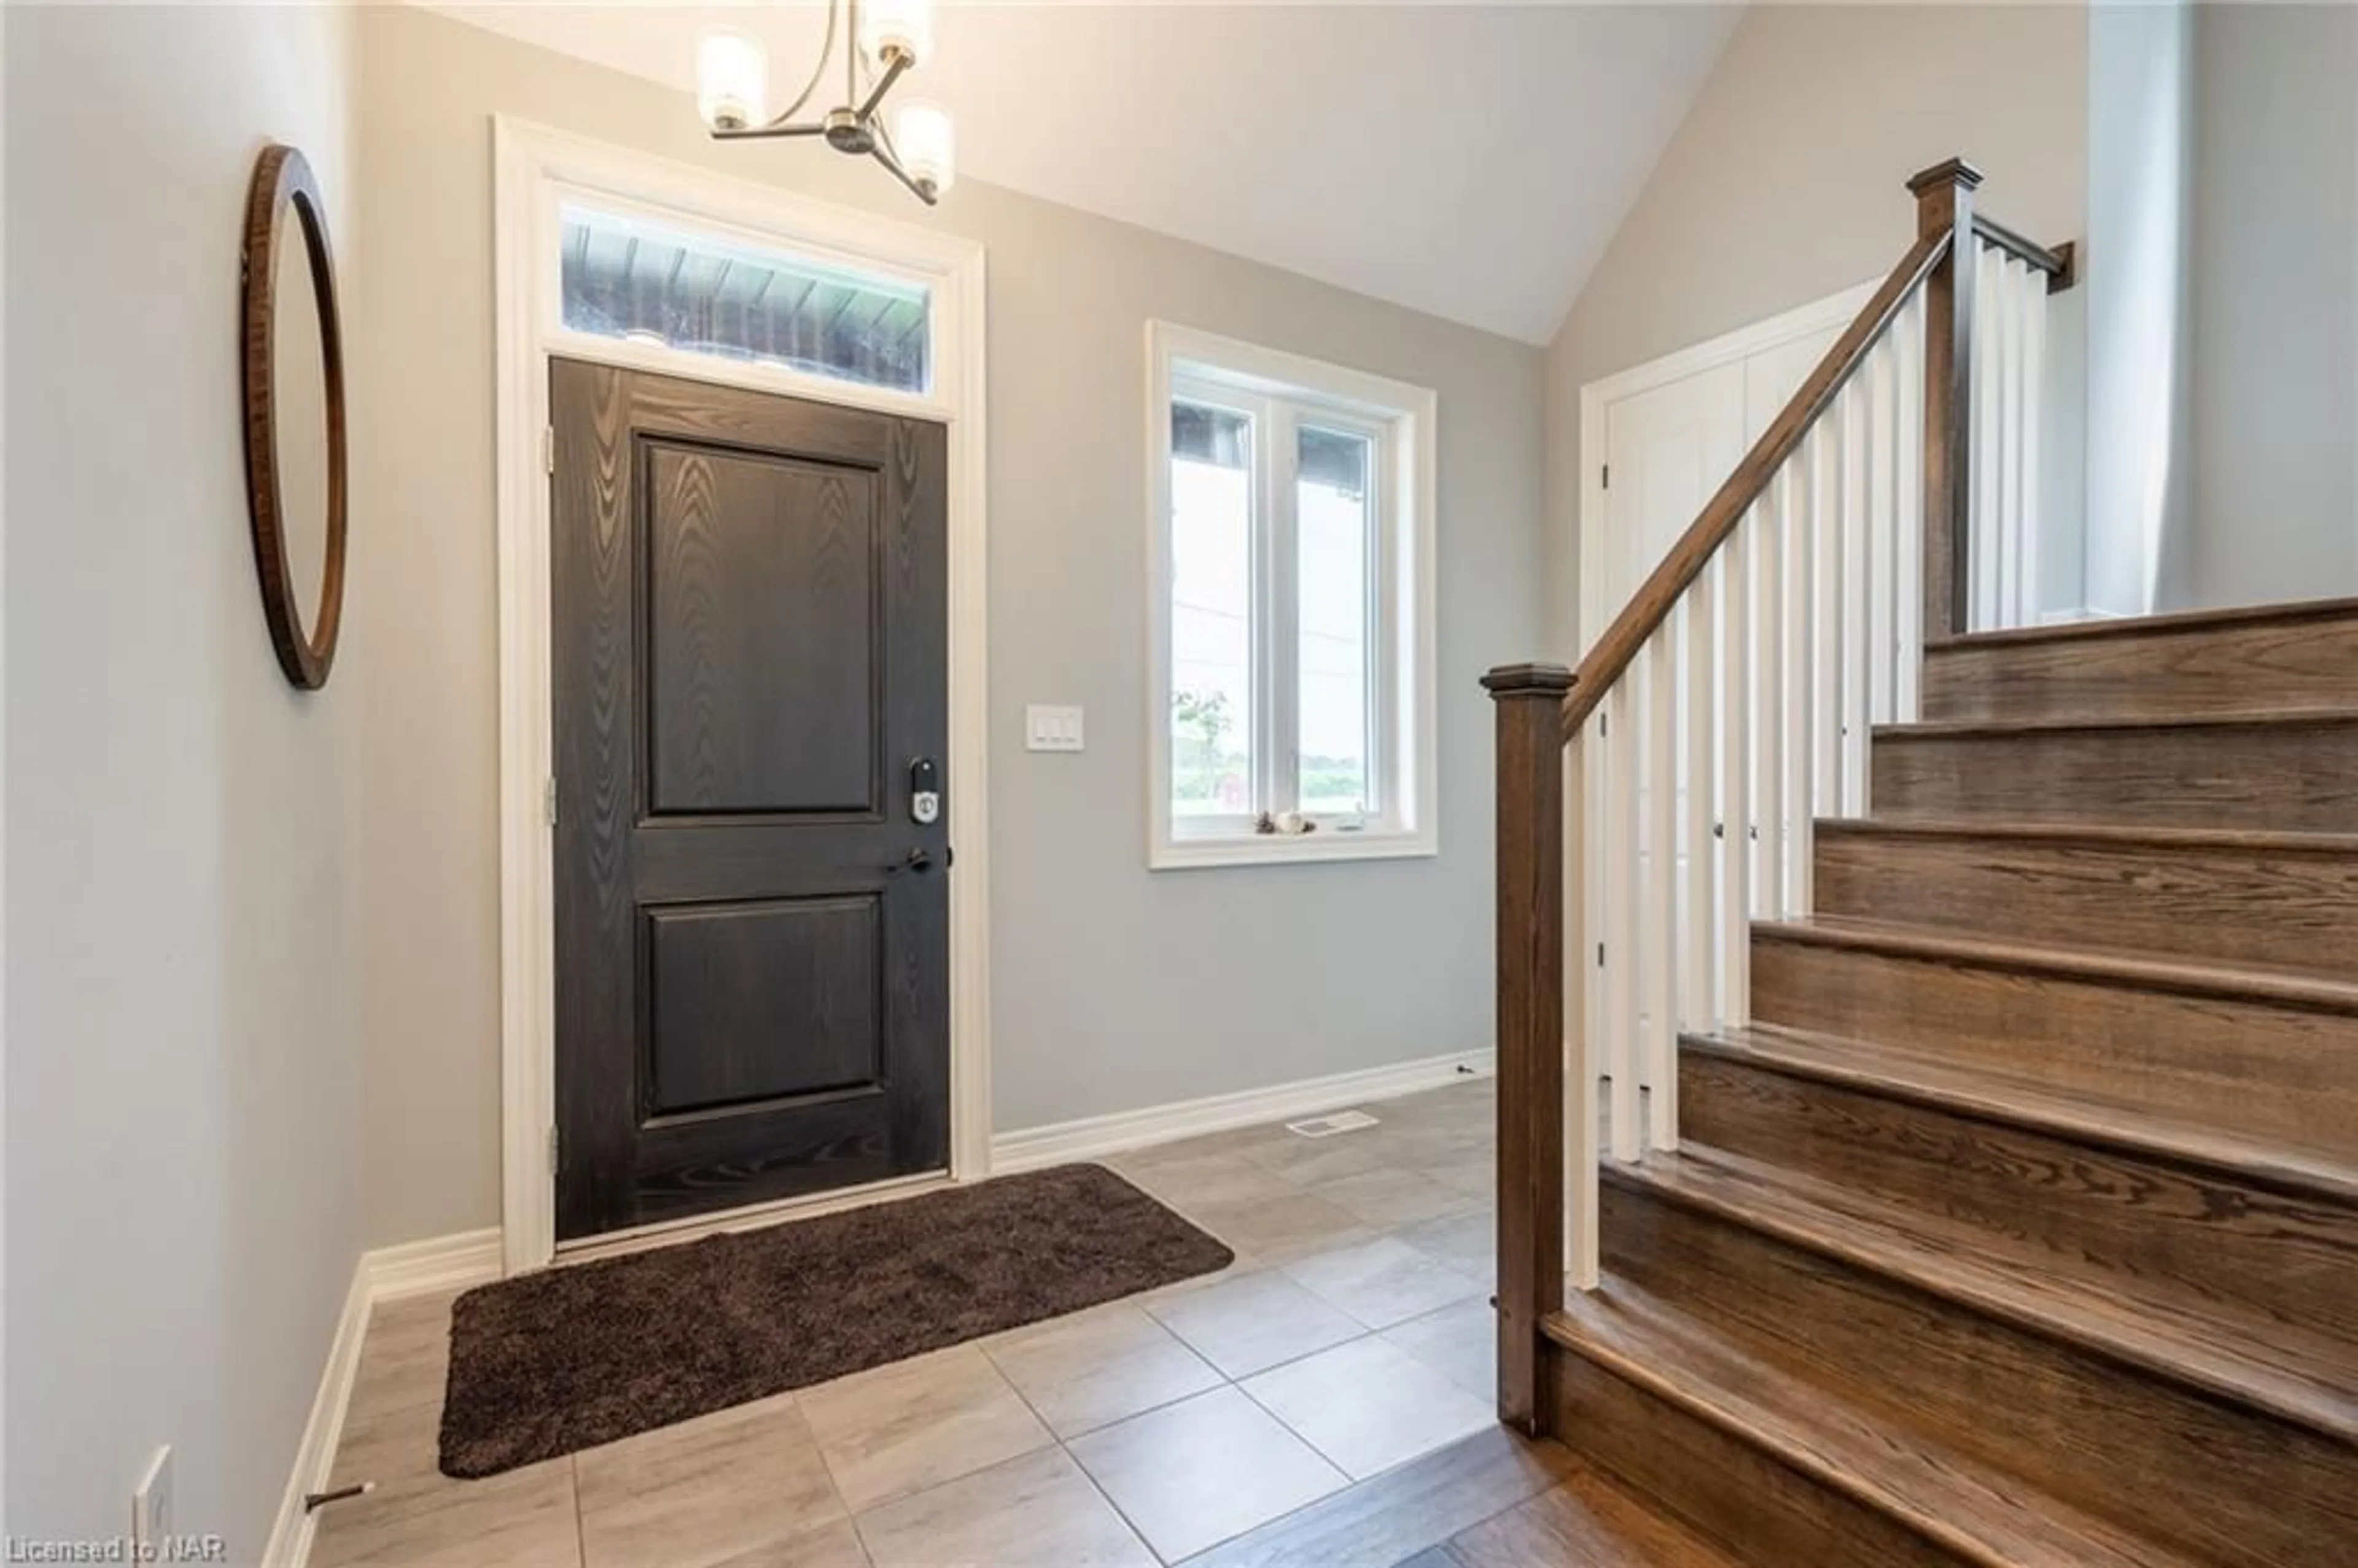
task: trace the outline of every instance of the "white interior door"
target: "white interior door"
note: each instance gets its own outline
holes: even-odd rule
[[[1605,547],[1595,571],[1585,571],[1584,642],[1592,642],[1649,576],[1732,471],[1747,443],[1750,377],[1745,362],[1725,363],[1613,401],[1605,408]],[[1590,1027],[1611,1032],[1668,1030],[1675,1021],[1655,1018],[1649,999],[1665,994],[1659,968],[1669,957],[1639,941],[1634,924],[1639,888],[1654,887],[1652,813],[1669,809],[1682,821],[1690,782],[1684,746],[1673,744],[1675,797],[1658,801],[1651,786],[1635,790],[1634,821],[1608,827],[1609,782],[1621,752],[1646,744],[1645,724],[1670,721],[1675,708],[1646,690],[1638,701],[1617,707],[1631,733],[1592,733],[1597,761],[1590,768],[1591,844],[1602,846],[1606,875],[1590,888],[1589,929],[1602,934],[1606,956],[1593,996]],[[1703,916],[1685,908],[1685,856],[1682,849],[1669,880],[1678,900],[1674,922]],[[1683,644],[1671,663],[1675,687],[1683,691],[1687,675]],[[1650,660],[1642,658],[1629,678],[1645,684],[1656,677]],[[1613,957],[1617,952],[1639,959],[1643,968],[1624,975]]]
[[[1760,436],[1840,335],[1840,327],[1829,326],[1808,331],[1750,354],[1742,362],[1745,378],[1744,444],[1747,447]]]

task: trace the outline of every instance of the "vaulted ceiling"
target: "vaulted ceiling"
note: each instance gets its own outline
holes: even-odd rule
[[[1694,5],[1221,5],[1185,0],[1127,3],[950,4],[941,6],[936,54],[915,84],[957,117],[960,173],[1162,232],[1532,342],[1550,337],[1702,84],[1741,8]],[[438,5],[434,8],[527,41],[689,90],[698,33],[721,24],[757,33],[772,49],[773,92],[791,92],[819,44],[822,13],[810,4],[756,5]]]

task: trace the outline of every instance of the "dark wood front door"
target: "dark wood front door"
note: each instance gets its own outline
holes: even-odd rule
[[[919,763],[946,773],[945,431],[930,423],[569,362],[552,363],[556,974],[558,1235],[560,1239],[946,1166],[948,1131],[947,806],[918,821]]]

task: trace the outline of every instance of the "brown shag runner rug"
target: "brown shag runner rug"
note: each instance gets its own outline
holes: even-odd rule
[[[1231,1250],[1108,1170],[1076,1164],[581,1265],[546,1270],[469,1291],[455,1302],[439,1465],[450,1477],[478,1478],[1209,1272],[1233,1261]]]

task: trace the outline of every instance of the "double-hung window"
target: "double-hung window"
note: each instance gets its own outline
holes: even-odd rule
[[[1152,865],[1160,868],[1434,853],[1433,693],[1433,394],[1400,383],[1157,322],[1149,327],[1153,668]]]

